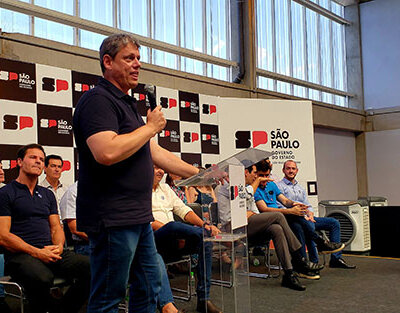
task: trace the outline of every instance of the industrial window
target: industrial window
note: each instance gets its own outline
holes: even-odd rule
[[[10,0],[11,4],[23,1],[31,5],[23,10],[31,14],[22,14],[20,9],[11,10],[0,8],[0,28],[5,32],[17,32],[57,41],[90,49],[97,50],[105,36],[101,34],[75,26],[71,26],[62,21],[58,23],[37,17],[38,7],[49,9],[66,14],[64,18],[68,20],[68,15],[116,28],[200,53],[207,58],[207,55],[219,58],[219,62],[208,61],[207,59],[199,59],[182,54],[179,50],[166,52],[143,43],[141,51],[142,58],[144,62],[227,81],[231,81],[231,66],[235,63],[230,61],[230,0],[222,0],[103,0],[100,5],[98,0],[28,0],[22,1]]]
[[[291,95],[346,107],[348,106],[348,99],[346,77],[345,32],[344,7],[332,0],[256,0],[257,48],[257,86],[260,88]]]

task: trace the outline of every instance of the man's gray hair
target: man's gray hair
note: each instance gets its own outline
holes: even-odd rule
[[[104,39],[99,49],[100,61],[101,68],[103,73],[105,72],[105,68],[103,62],[103,58],[106,54],[110,55],[113,60],[115,56],[123,47],[130,43],[131,43],[139,49],[140,45],[138,41],[133,35],[126,33],[120,33],[118,34],[114,34]]]

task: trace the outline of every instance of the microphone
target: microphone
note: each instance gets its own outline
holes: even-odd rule
[[[149,100],[150,108],[152,112],[157,106],[155,92],[155,87],[152,85],[146,84],[144,87],[144,91],[146,92],[148,100]]]

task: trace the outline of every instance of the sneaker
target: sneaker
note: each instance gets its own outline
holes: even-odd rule
[[[283,276],[281,285],[284,287],[299,291],[303,291],[306,290],[306,286],[300,284],[299,280],[298,279],[294,274],[293,272],[289,273],[285,273]]]
[[[331,259],[329,265],[332,268],[352,269],[355,269],[356,267],[355,265],[351,265],[346,262],[343,258],[339,258],[337,259]]]
[[[296,271],[298,277],[313,280],[318,280],[320,279],[320,275],[314,272],[310,271]]]
[[[334,243],[329,241],[323,240],[320,241],[322,242],[317,242],[317,248],[320,253],[325,254],[330,254],[338,252],[342,250],[345,246],[343,243]]]
[[[319,270],[316,269],[311,267],[311,262],[307,262],[305,258],[303,257],[299,258],[297,258],[292,260],[293,267],[295,272],[299,273],[303,273],[308,276],[313,276],[312,273],[319,275]],[[307,277],[302,277],[305,278]]]
[[[323,268],[324,270],[324,266],[325,265],[316,263],[310,262],[309,261],[309,266],[310,270],[317,273],[318,275],[320,270],[321,271]]]

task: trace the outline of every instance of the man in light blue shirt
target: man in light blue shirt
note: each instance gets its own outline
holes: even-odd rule
[[[311,226],[316,230],[324,230],[329,231],[330,242],[340,242],[340,224],[336,219],[324,217],[315,217],[313,209],[307,198],[306,191],[295,179],[298,172],[298,168],[296,162],[288,159],[283,166],[283,172],[285,176],[281,181],[277,182],[277,185],[285,197],[293,201],[302,203],[308,206],[308,210],[305,218]],[[305,255],[305,246],[307,246],[310,260],[316,267],[318,263],[318,254],[315,243],[307,238],[301,230],[295,233],[303,246],[303,252]],[[339,268],[352,269],[356,266],[347,264],[342,257],[342,252],[340,251],[335,253],[331,254],[330,267]]]

